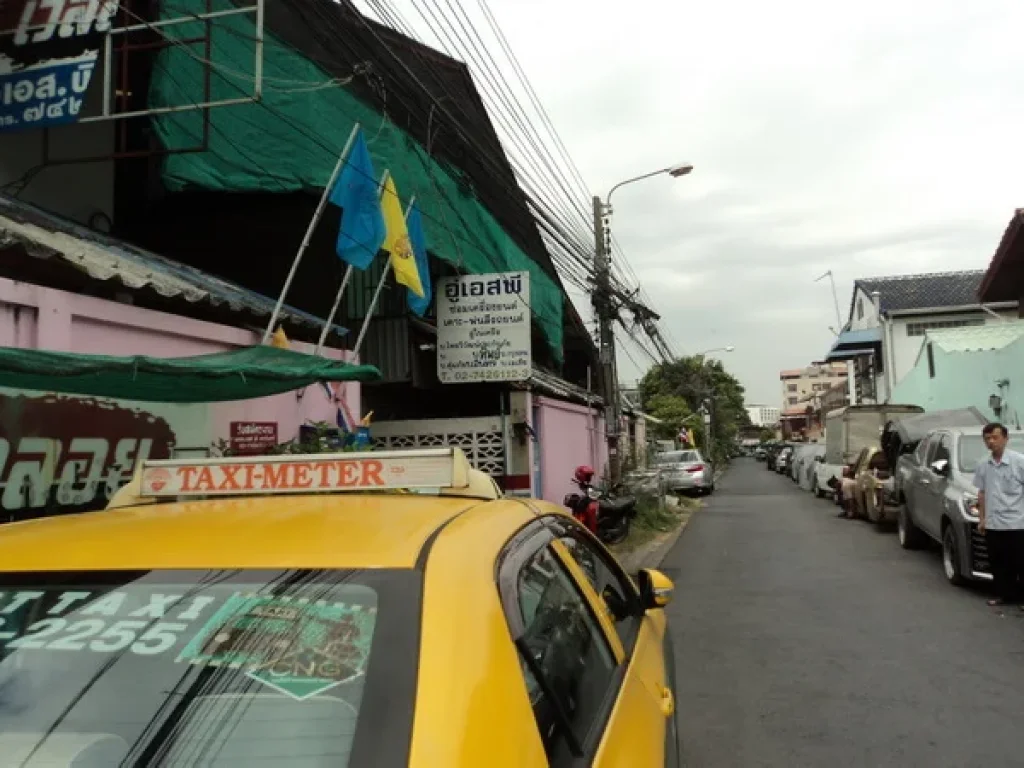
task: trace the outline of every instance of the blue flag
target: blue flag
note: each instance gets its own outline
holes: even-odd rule
[[[358,269],[365,270],[371,263],[385,240],[385,225],[381,206],[377,179],[368,147],[360,130],[338,179],[329,196],[330,202],[342,209],[341,224],[337,240],[336,250],[339,258]]]
[[[423,297],[418,296],[411,290],[407,291],[408,308],[421,318],[425,314],[430,305],[432,297],[432,291],[426,241],[422,223],[422,218],[418,207],[415,203],[407,216],[406,223],[407,229],[423,291]]]

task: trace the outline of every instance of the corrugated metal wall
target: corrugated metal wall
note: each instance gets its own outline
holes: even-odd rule
[[[386,280],[361,350],[362,360],[375,366],[381,371],[384,383],[408,382],[413,380],[413,339],[410,331],[406,300],[406,288],[396,283],[390,274]],[[350,344],[354,344],[362,323],[370,306],[375,291],[387,264],[387,259],[381,254],[365,272],[354,271],[346,292],[344,312],[345,324],[350,328],[351,338]],[[438,259],[431,259],[432,281],[435,286],[438,276]]]

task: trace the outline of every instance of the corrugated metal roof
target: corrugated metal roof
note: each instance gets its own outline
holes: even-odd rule
[[[962,352],[995,350],[1003,348],[1024,336],[1024,322],[1008,322],[1004,323],[993,323],[980,326],[969,326],[957,328],[933,330],[926,331],[926,339],[947,352]]]
[[[540,392],[561,398],[595,406],[600,406],[604,403],[601,397],[559,377],[546,372],[539,368],[533,367],[529,381],[530,386]]]
[[[0,250],[21,245],[30,255],[42,258],[59,258],[97,280],[118,282],[130,290],[149,289],[166,298],[180,298],[191,303],[205,302],[215,306],[225,305],[235,312],[245,311],[269,318],[276,301],[192,267],[135,247],[5,195],[0,195]],[[323,328],[323,319],[287,306],[281,320],[319,328]],[[348,332],[345,328],[335,325],[331,329],[339,336]]]

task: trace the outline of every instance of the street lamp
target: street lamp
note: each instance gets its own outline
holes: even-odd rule
[[[701,358],[703,360],[708,355],[717,352],[726,352],[730,353],[735,351],[735,347],[731,345],[728,346],[710,349],[699,353],[696,356]]]
[[[621,459],[619,455],[620,408],[613,328],[617,312],[612,301],[610,258],[610,243],[611,237],[608,219],[612,211],[610,203],[612,195],[619,188],[658,175],[665,174],[677,178],[687,175],[694,169],[691,164],[680,164],[660,169],[616,183],[609,191],[604,202],[597,196],[593,196],[593,208],[595,239],[595,285],[591,300],[599,323],[599,347],[602,372],[602,393],[605,404],[605,420],[609,457],[608,467],[611,481],[616,482],[620,479]]]
[[[619,182],[612,187],[606,196],[603,207],[605,213],[609,214],[612,212],[611,205],[611,195],[619,188],[657,175],[666,174],[674,178],[678,178],[687,175],[693,171],[693,164],[679,164],[669,167],[660,169]]]

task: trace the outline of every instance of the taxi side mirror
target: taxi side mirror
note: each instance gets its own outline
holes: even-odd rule
[[[659,571],[654,569],[641,569],[638,573],[638,581],[641,604],[644,610],[665,608],[671,600],[674,590],[674,584],[669,578]]]

